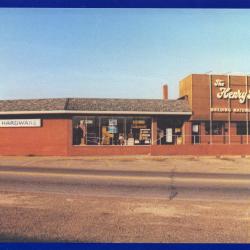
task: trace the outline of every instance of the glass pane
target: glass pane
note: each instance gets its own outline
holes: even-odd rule
[[[75,116],[77,117],[73,117],[73,145],[98,145],[99,143],[99,121],[98,117],[92,116],[87,116],[89,117],[83,116]]]
[[[151,143],[151,118],[137,117],[133,118],[127,118],[126,121],[126,133],[127,145],[150,145]]]
[[[101,125],[101,144],[104,145],[124,145],[125,143],[125,138],[124,133],[125,135],[124,128],[124,118],[116,117],[101,117],[100,123]]]

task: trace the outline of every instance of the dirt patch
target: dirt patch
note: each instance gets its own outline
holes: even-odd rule
[[[168,217],[181,217],[181,216],[178,212],[178,211],[175,207],[171,207],[155,206],[148,206],[146,207],[139,207],[134,209],[133,212],[139,214],[151,214],[155,216]]]
[[[11,241],[53,241],[64,242],[68,241],[79,242],[246,242],[250,242],[249,229],[250,228],[249,213],[250,204],[246,202],[221,202],[177,200],[169,201],[165,199],[116,198],[106,197],[85,197],[80,195],[48,194],[44,194],[34,195],[27,193],[20,194],[16,193],[0,193],[1,200],[0,205],[0,241],[6,241],[7,239]],[[33,201],[33,207],[24,205]],[[39,207],[44,207],[43,203],[48,209],[38,209]]]
[[[24,195],[20,193],[21,194],[15,194],[1,193],[0,196],[0,206],[18,207],[35,208],[40,208],[40,210],[43,206],[42,207],[42,202],[39,202],[39,198],[38,200],[37,197],[33,195]]]

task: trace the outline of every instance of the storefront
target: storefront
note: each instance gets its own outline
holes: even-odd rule
[[[163,85],[163,99],[111,99],[89,98],[73,98],[18,100],[6,100],[0,101],[0,155],[30,155],[77,156],[102,155],[186,155],[245,154],[250,154],[249,137],[250,126],[249,121],[250,78],[245,76],[236,76],[193,74],[180,81],[179,98],[175,100],[169,100],[167,85]]]
[[[183,79],[180,83],[180,96],[187,99],[192,110],[192,115],[189,122],[192,124],[191,135],[190,133],[192,143],[207,144],[249,144],[249,134],[250,130],[249,121],[250,84],[250,76],[226,75],[217,75],[193,74]]]

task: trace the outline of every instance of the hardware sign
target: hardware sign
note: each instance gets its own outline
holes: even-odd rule
[[[7,119],[5,120],[0,120],[0,127],[41,127],[41,119]]]

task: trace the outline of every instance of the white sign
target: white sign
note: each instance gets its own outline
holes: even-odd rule
[[[166,131],[166,142],[171,143],[173,142],[172,133],[172,128],[167,128]]]
[[[0,120],[0,127],[40,127],[41,125],[41,119],[8,119],[4,120]]]
[[[192,129],[194,133],[198,133],[199,131],[199,125],[198,124],[194,124],[193,127],[193,129]]]
[[[115,119],[109,119],[109,126],[117,126],[117,120]]]
[[[248,108],[211,108],[210,111],[213,112],[228,113],[232,112],[239,113],[250,113],[250,109]]]

